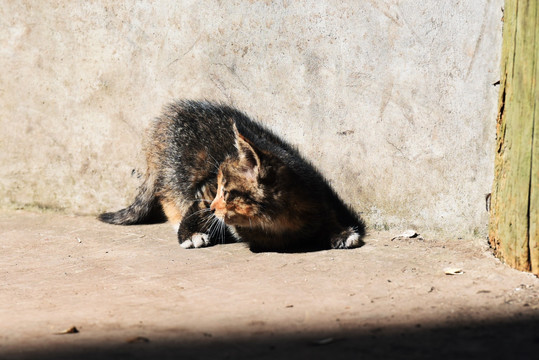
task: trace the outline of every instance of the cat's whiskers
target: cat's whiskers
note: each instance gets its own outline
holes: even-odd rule
[[[211,238],[212,238],[216,237],[219,242],[224,243],[225,241],[225,224],[219,218],[215,217],[214,216],[211,220],[211,224],[209,228],[209,233]]]
[[[204,220],[203,227],[209,231],[215,220],[215,216],[211,213],[208,213],[205,218]]]
[[[225,243],[226,237],[226,225],[223,220],[217,217],[213,217],[212,220],[212,224],[210,227],[212,236],[216,237],[220,243]]]
[[[226,241],[226,225],[223,220],[216,218],[218,222],[220,227],[221,243],[223,243],[223,245]]]
[[[214,224],[214,218],[208,218],[204,226],[208,228],[206,228],[206,232],[211,240],[212,239],[214,238],[214,232],[213,228]],[[207,224],[209,220],[209,225]]]
[[[188,219],[193,216],[200,214],[204,212],[211,211],[210,209],[204,208],[202,209],[201,209],[190,214],[181,221],[184,221]]]
[[[224,231],[224,227],[222,222],[217,219],[218,225],[218,234],[221,243],[224,243],[224,235],[225,237]]]
[[[208,226],[208,223],[211,219],[213,215],[210,210],[209,212],[205,212],[207,213],[203,215],[200,220],[199,223],[203,223],[203,226],[206,227]]]

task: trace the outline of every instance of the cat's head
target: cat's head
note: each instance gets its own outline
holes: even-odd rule
[[[255,148],[248,140],[238,133],[234,125],[236,140],[237,155],[227,157],[220,165],[217,177],[218,185],[216,196],[210,206],[215,216],[223,220],[229,225],[246,226],[251,226],[259,224],[262,220],[263,214],[264,190],[260,183],[261,170],[261,159],[259,154]]]

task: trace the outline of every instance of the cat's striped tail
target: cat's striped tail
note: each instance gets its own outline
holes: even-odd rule
[[[108,223],[118,225],[126,225],[143,224],[159,222],[164,222],[166,219],[161,206],[155,194],[154,184],[155,184],[153,177],[147,175],[143,183],[139,188],[134,202],[126,208],[115,212],[109,212],[103,213],[98,216],[98,220]]]

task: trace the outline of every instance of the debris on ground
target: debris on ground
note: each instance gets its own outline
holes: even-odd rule
[[[391,241],[397,240],[414,239],[419,240],[423,240],[423,237],[419,236],[421,235],[414,230],[410,229],[405,231],[399,235],[392,238]]]
[[[448,268],[444,268],[443,270],[446,275],[450,275],[463,274],[463,270],[459,268],[455,267],[446,267]]]
[[[74,334],[79,333],[79,330],[74,326],[73,326],[69,328],[60,332],[54,333],[57,335]]]

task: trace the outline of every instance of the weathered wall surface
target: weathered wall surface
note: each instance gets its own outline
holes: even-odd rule
[[[364,215],[372,227],[414,226],[421,230],[464,236],[485,233],[487,218],[483,202],[492,182],[496,101],[501,35],[502,0],[454,1],[393,0],[347,1],[124,1],[63,2],[1,0],[0,15],[0,206],[39,206],[64,209],[69,212],[90,213],[118,208],[130,202],[145,166],[141,146],[145,126],[173,98],[204,98],[231,103],[268,125],[299,148],[322,170],[343,197]]]

